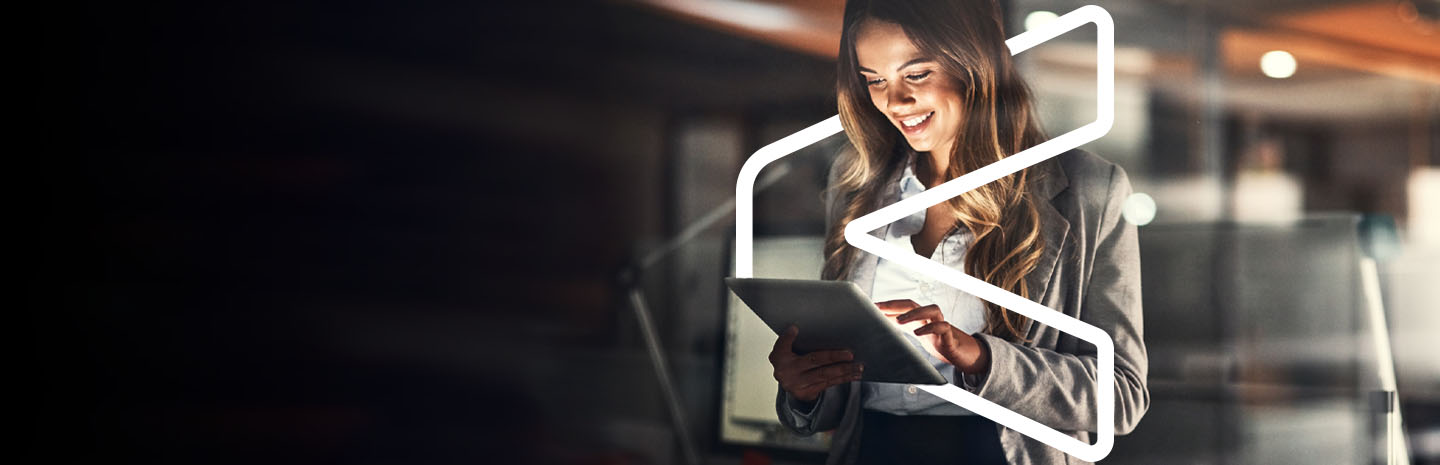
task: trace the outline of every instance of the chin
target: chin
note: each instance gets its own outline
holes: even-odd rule
[[[934,145],[928,141],[912,141],[907,139],[907,142],[914,151],[919,152],[927,152],[931,151]]]

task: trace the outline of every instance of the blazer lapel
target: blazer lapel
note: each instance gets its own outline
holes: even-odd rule
[[[1050,283],[1058,260],[1063,254],[1070,225],[1069,221],[1053,206],[1052,199],[1068,186],[1068,179],[1058,165],[1058,161],[1053,158],[1038,165],[1032,175],[1037,177],[1032,183],[1036,198],[1042,200],[1037,206],[1041,228],[1040,234],[1044,243],[1044,250],[1035,268],[1025,278],[1029,299],[1043,305],[1048,301]],[[1034,328],[1033,320],[1027,320],[1020,331],[1032,342],[1034,338],[1031,333]]]

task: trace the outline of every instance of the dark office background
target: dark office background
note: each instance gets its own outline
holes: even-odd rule
[[[29,440],[39,458],[78,456],[89,461],[281,463],[518,463],[555,453],[596,463],[626,463],[594,440],[595,424],[607,416],[661,417],[649,377],[632,381],[633,395],[596,395],[585,387],[616,382],[576,361],[587,353],[639,343],[622,339],[615,277],[640,239],[666,231],[662,176],[666,129],[676,114],[715,109],[740,113],[778,109],[820,119],[829,111],[829,62],[693,26],[634,6],[581,2],[271,2],[135,4],[76,4],[45,26],[38,110],[47,117],[33,156],[45,168],[11,172],[27,187],[20,203],[36,205],[35,238],[20,248],[38,264],[29,275],[27,355],[35,357],[35,399],[19,402],[37,412]]]
[[[627,264],[731,193],[739,158],[700,168],[686,156],[694,128],[723,128],[732,152],[744,155],[791,130],[833,115],[833,62],[826,57],[641,5],[618,2],[263,2],[83,3],[12,17],[39,41],[17,43],[24,66],[27,123],[14,129],[26,143],[11,150],[21,286],[23,397],[12,398],[32,461],[189,463],[668,463],[679,459],[671,445],[659,459],[636,442],[672,443],[673,432],[617,275]],[[656,311],[662,339],[674,357],[697,443],[715,463],[739,462],[743,448],[717,444],[715,427],[720,315]],[[1354,194],[1306,196],[1306,209],[1377,210],[1403,219],[1408,210],[1379,172],[1354,183]],[[1288,118],[1245,126],[1253,111],[1218,118],[1231,128],[1258,128],[1275,138],[1329,146],[1328,123]],[[669,263],[643,282],[661,308],[685,300],[686,275]],[[813,206],[802,214],[762,224],[772,232],[800,231],[817,225]],[[1289,160],[1308,185],[1330,183],[1328,165]],[[1424,383],[1418,419],[1436,425],[1434,386]],[[1150,173],[1182,172],[1202,162],[1171,161],[1146,164]],[[1382,122],[1364,130],[1378,140],[1410,127]],[[1180,144],[1198,144],[1189,129],[1156,125]],[[1156,98],[1157,112],[1187,112],[1192,103]],[[1166,11],[1200,11],[1188,2],[1141,2]],[[711,178],[699,195],[682,181],[698,176]],[[798,168],[812,184],[823,159]],[[1424,165],[1440,165],[1433,137]],[[1413,159],[1379,162],[1403,172]],[[785,198],[765,198],[777,210]]]

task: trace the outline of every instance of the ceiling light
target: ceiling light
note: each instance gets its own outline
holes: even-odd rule
[[[1262,72],[1267,76],[1272,78],[1281,79],[1291,77],[1295,72],[1297,68],[1297,62],[1293,55],[1285,51],[1277,50],[1264,53],[1260,61],[1260,67]]]

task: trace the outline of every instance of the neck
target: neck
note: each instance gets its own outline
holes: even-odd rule
[[[929,152],[923,152],[916,155],[923,158],[922,166],[918,174],[927,188],[936,186],[946,181],[944,178],[950,162],[950,148],[948,147],[937,147],[933,150]]]

